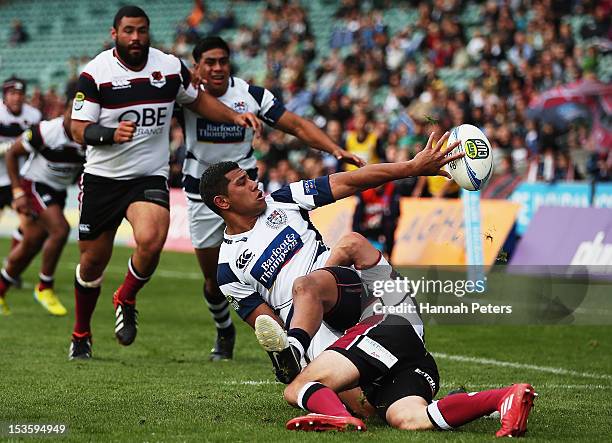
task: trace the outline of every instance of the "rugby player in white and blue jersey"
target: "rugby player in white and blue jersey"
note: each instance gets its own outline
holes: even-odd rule
[[[234,161],[255,181],[257,177],[256,162],[252,145],[253,129],[212,121],[184,108],[184,126],[187,152],[183,168],[183,183],[188,203],[188,211],[191,239],[201,269],[205,278],[204,295],[217,328],[217,339],[210,355],[211,360],[222,360],[232,358],[235,335],[235,330],[230,317],[228,304],[219,289],[216,280],[216,268],[220,246],[223,236],[224,221],[202,201],[199,191],[200,177],[205,169],[219,161]],[[230,48],[224,40],[217,36],[200,39],[193,51],[193,57],[196,63],[195,72],[208,92],[227,106],[239,113],[252,112],[269,125],[295,136],[313,148],[332,154],[337,158],[359,166],[363,165],[363,161],[334,143],[327,135],[312,123],[286,110],[280,101],[267,89],[252,85],[230,73]]]
[[[417,175],[449,175],[440,167],[459,156],[443,157],[449,150],[433,149],[431,137],[428,146],[411,161],[391,164],[368,165],[358,170],[292,183],[265,197],[245,171],[234,162],[221,162],[210,167],[202,174],[200,189],[203,201],[222,217],[226,225],[223,243],[220,250],[217,278],[221,290],[241,318],[253,326],[257,317],[263,314],[270,315],[287,325],[289,338],[302,356],[308,356],[309,345],[323,319],[330,327],[341,331],[355,323],[360,315],[360,297],[344,296],[347,290],[361,291],[361,281],[354,271],[347,273],[347,268],[326,266],[330,253],[319,233],[309,219],[308,211],[389,181]],[[347,304],[310,318],[301,311],[300,318],[292,318],[292,297],[295,281],[319,269],[324,269],[328,280],[339,295],[339,303]],[[357,306],[350,301],[355,297]],[[441,140],[448,138],[448,132]]]

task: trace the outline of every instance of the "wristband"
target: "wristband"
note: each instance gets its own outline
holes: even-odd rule
[[[112,145],[114,141],[115,128],[109,128],[95,123],[87,126],[84,131],[84,141],[89,145],[97,146],[102,145]]]
[[[21,188],[15,188],[14,190],[13,188],[12,196],[13,200],[16,200],[27,195],[26,194]]]

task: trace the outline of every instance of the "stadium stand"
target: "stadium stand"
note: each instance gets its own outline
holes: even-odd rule
[[[232,44],[234,68],[239,76],[261,83],[278,94],[291,110],[310,116],[323,126],[330,120],[341,120],[343,134],[352,129],[353,115],[366,114],[370,129],[377,132],[381,160],[392,161],[411,157],[423,131],[436,126],[443,130],[463,121],[481,126],[495,147],[497,164],[504,175],[508,166],[521,178],[550,181],[589,178],[608,181],[612,175],[611,138],[594,137],[592,127],[593,113],[599,109],[602,135],[610,131],[608,102],[591,101],[582,121],[563,122],[561,117],[530,113],[529,103],[542,92],[561,85],[587,81],[606,88],[612,79],[612,50],[609,3],[586,0],[459,1],[333,1],[329,0],[291,1],[220,1],[208,2],[148,0],[143,6],[151,17],[153,44],[187,59],[196,36],[218,33]],[[74,78],[87,59],[112,43],[108,33],[113,12],[126,1],[117,1],[23,0],[0,2],[4,45],[0,45],[0,78],[17,74],[37,88],[30,90],[33,102],[45,110],[61,112],[48,104],[48,96],[64,89],[65,82]],[[264,183],[272,172],[274,182],[287,180],[287,176],[337,168],[333,160],[285,149],[293,141],[270,131],[257,143]],[[201,21],[189,24],[186,19],[198,3],[203,5]],[[17,21],[21,22],[24,39],[13,38]],[[284,176],[278,177],[278,160],[289,160],[289,167],[281,166]]]

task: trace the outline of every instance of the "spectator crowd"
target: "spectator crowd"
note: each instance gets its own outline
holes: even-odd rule
[[[340,144],[370,162],[394,162],[412,158],[424,144],[430,131],[441,133],[463,122],[480,126],[494,147],[495,173],[484,196],[504,199],[521,180],[545,181],[591,179],[612,180],[612,146],[598,144],[591,135],[591,120],[583,119],[560,126],[529,112],[530,104],[539,93],[561,85],[581,81],[603,81],[597,77],[612,46],[611,2],[590,0],[491,0],[472,2],[457,0],[412,1],[368,0],[342,0],[329,20],[334,22],[327,42],[313,32],[305,4],[295,0],[268,0],[254,25],[243,24],[234,16],[230,5],[224,14],[211,14],[203,1],[196,1],[192,13],[177,27],[176,40],[170,50],[190,63],[190,49],[198,37],[230,31],[234,73],[269,89],[293,112],[312,119]],[[298,177],[311,177],[345,168],[332,157],[313,152],[288,135],[268,128],[255,144],[261,179],[269,192]],[[457,195],[457,187],[441,177],[399,182],[397,188],[402,195],[444,197]],[[31,101],[47,117],[61,115],[61,99],[54,90],[43,93],[36,89]],[[171,132],[173,185],[180,185],[180,164],[184,155],[183,136],[178,123]],[[384,12],[389,7],[405,9],[411,18],[406,24],[392,29]],[[241,62],[257,57],[265,58],[265,72],[256,73],[241,69]],[[75,61],[75,70],[83,61]]]

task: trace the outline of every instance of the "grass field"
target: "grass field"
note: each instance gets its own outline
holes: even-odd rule
[[[269,441],[405,441],[472,441],[491,440],[499,425],[495,419],[480,419],[453,433],[428,432],[407,434],[387,428],[380,421],[370,420],[368,432],[361,434],[309,434],[284,431],[285,421],[301,413],[282,402],[282,385],[274,382],[269,361],[246,326],[239,324],[235,361],[213,364],[206,359],[213,340],[214,328],[201,296],[201,283],[193,256],[185,254],[165,253],[156,275],[139,296],[139,333],[136,342],[128,348],[120,347],[114,340],[111,295],[122,279],[130,251],[124,248],[116,248],[93,321],[94,359],[87,362],[68,362],[67,354],[73,318],[73,272],[77,260],[76,245],[69,244],[56,277],[56,288],[71,312],[64,318],[50,318],[31,297],[38,261],[23,275],[28,287],[8,293],[12,316],[0,318],[0,422],[5,433],[8,423],[63,423],[70,428],[61,441]],[[442,393],[460,385],[477,390],[523,381],[531,382],[541,394],[531,415],[528,440],[605,441],[612,435],[612,327],[580,326],[432,326],[427,329],[428,348],[436,355],[441,374]],[[0,249],[6,251],[9,243],[2,239]]]

